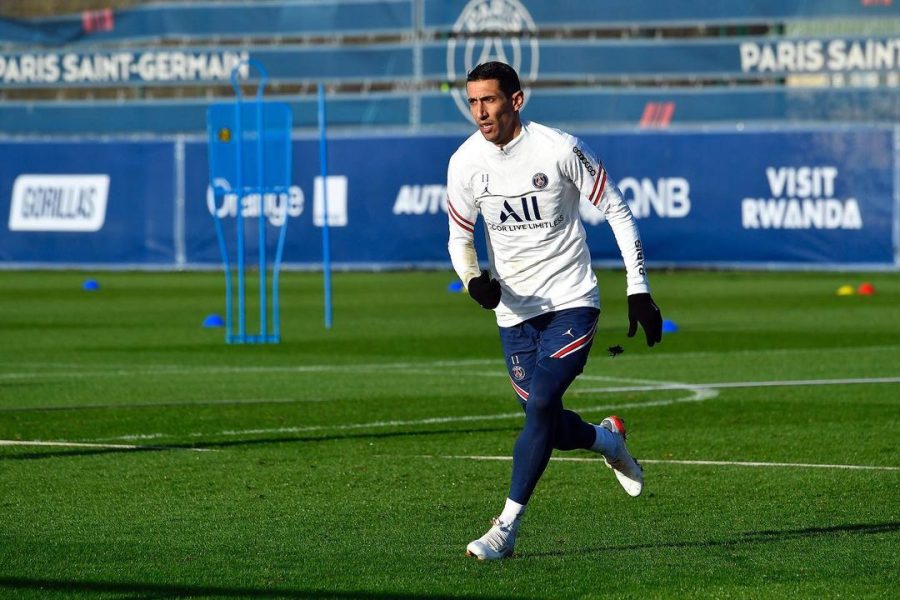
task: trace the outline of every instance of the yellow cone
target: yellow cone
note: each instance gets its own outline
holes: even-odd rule
[[[853,286],[849,285],[843,285],[836,290],[836,295],[841,296],[855,295],[855,290]]]

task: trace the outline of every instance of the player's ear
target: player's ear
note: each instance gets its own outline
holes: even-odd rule
[[[519,111],[524,104],[524,93],[521,89],[512,94],[511,98],[514,111]]]

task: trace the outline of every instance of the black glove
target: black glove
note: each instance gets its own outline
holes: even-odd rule
[[[486,270],[482,270],[481,275],[470,280],[468,284],[468,291],[470,296],[484,308],[490,310],[497,307],[501,298],[501,289],[498,280],[490,278],[490,273]]]
[[[645,332],[648,346],[652,347],[656,343],[661,342],[662,332],[662,321],[660,309],[653,301],[649,293],[641,293],[628,296],[628,306],[629,324],[628,337],[632,337],[636,334],[638,321],[640,323]]]

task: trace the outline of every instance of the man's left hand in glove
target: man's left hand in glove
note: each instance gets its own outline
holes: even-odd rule
[[[662,319],[660,310],[649,293],[641,293],[628,296],[628,306],[629,324],[628,337],[635,337],[638,322],[644,330],[646,335],[647,345],[651,347],[656,343],[661,342],[662,332]]]

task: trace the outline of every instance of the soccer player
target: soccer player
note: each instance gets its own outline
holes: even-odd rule
[[[583,369],[596,331],[600,303],[598,287],[579,214],[580,196],[586,197],[605,217],[613,232],[625,263],[631,338],[641,324],[649,347],[661,341],[662,317],[651,297],[637,225],[623,197],[592,150],[575,136],[520,118],[524,97],[516,70],[502,62],[488,62],[475,67],[467,77],[466,90],[471,113],[479,129],[451,157],[448,170],[449,251],[454,268],[473,299],[486,309],[494,309],[511,384],[525,412],[524,426],[514,445],[511,484],[505,506],[485,535],[467,545],[467,554],[486,561],[511,556],[522,516],[554,448],[562,450],[589,449],[601,454],[628,495],[639,496],[643,486],[643,470],[625,446],[626,431],[622,419],[611,415],[596,425],[585,422],[577,413],[563,408],[562,395]],[[480,271],[472,237],[478,212],[483,219],[491,270]]]

